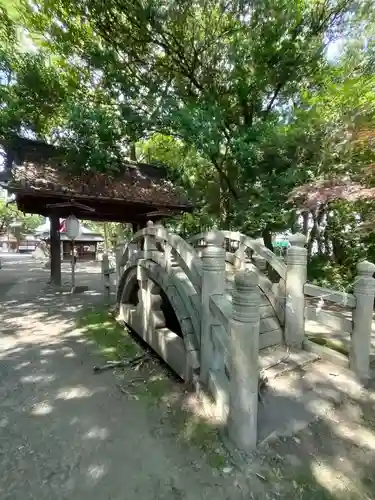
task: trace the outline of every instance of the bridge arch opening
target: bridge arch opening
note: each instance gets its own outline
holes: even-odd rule
[[[165,327],[173,332],[182,338],[183,336],[181,326],[173,307],[163,289],[159,287],[159,293],[162,300],[160,308],[165,318]],[[124,303],[129,304],[133,306],[137,306],[139,302],[138,294],[140,289],[138,280],[135,275],[127,286],[127,291]],[[153,281],[157,286],[159,285]]]
[[[128,298],[127,302],[132,305],[137,306],[139,302],[139,296],[138,298],[139,289],[140,289],[138,280],[134,277],[133,277],[129,286]]]
[[[197,320],[194,314],[194,308],[190,305],[190,297],[183,288],[178,286],[173,277],[164,274],[165,270],[153,261],[142,261],[140,265],[135,258],[134,264],[126,268],[120,280],[117,296],[120,316],[127,326],[152,348],[175,373],[185,381],[191,381],[193,370],[199,369],[199,345],[195,338]],[[141,273],[147,287],[143,292],[140,288],[142,284],[137,279]]]

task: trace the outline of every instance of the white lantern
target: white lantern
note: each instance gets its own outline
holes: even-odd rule
[[[69,239],[73,240],[77,238],[79,236],[80,232],[80,224],[78,219],[73,215],[70,215],[66,220],[65,226],[66,228],[66,233]]]

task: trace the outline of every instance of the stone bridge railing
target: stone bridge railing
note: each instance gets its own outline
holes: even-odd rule
[[[259,308],[260,294],[258,274],[250,270],[238,271],[235,276],[232,302],[225,296],[225,260],[224,237],[220,232],[209,232],[204,236],[206,244],[200,256],[192,246],[178,236],[170,233],[164,227],[148,223],[148,227],[138,232],[126,246],[119,246],[116,252],[117,258],[117,269],[119,277],[137,262],[144,268],[143,262],[150,261],[158,266],[165,275],[173,273],[178,275],[181,280],[187,279],[195,289],[193,305],[199,323],[192,322],[199,347],[199,380],[202,386],[210,388],[215,398],[218,411],[228,425],[228,432],[236,444],[241,448],[249,451],[256,446],[257,430],[259,331],[260,315]],[[138,273],[142,278],[142,288],[147,289],[145,273]],[[121,278],[117,299],[121,301]],[[186,295],[183,300],[188,303],[193,297]]]
[[[225,258],[227,262],[233,265],[234,269],[241,269],[248,268],[250,263],[254,265],[253,269],[258,273],[258,283],[260,288],[266,296],[271,304],[281,325],[284,326],[284,340],[287,345],[301,348],[304,340],[304,295],[303,288],[306,281],[307,252],[304,246],[306,237],[300,234],[291,235],[290,240],[291,246],[288,250],[286,264],[271,251],[259,240],[252,239],[238,232],[226,231],[220,231],[224,238]],[[205,234],[199,234],[189,240],[199,253],[205,250]],[[273,281],[266,276],[267,266],[273,271]]]
[[[174,308],[184,307],[190,327],[183,331],[186,349],[196,350],[200,362],[193,366],[199,368],[199,380],[202,385],[209,388],[214,396],[218,410],[227,422],[229,434],[241,449],[250,450],[255,447],[257,438],[257,420],[259,365],[260,295],[262,290],[279,313],[279,319],[284,325],[285,341],[288,346],[305,348],[305,314],[310,314],[309,307],[305,308],[305,295],[319,296],[328,291],[306,283],[307,255],[304,235],[295,235],[290,238],[291,246],[288,250],[285,264],[259,242],[238,233],[214,231],[193,237],[190,244],[177,235],[169,233],[163,226],[150,224],[146,228],[138,232],[126,246],[119,246],[116,251],[116,266],[119,279],[118,301],[121,301],[121,287],[124,283],[122,278],[130,268],[142,268],[136,275],[145,293],[154,287],[147,284],[153,276],[144,272],[148,265],[156,266],[160,286],[170,288],[176,281],[186,285],[180,287],[178,300],[173,300],[175,295],[167,294]],[[352,368],[358,373],[368,372],[372,309],[374,295],[372,273],[375,268],[372,264],[363,263],[358,266],[359,277],[355,290],[355,298],[348,298],[348,305],[354,307],[351,361]],[[233,267],[235,275],[232,296],[228,295],[226,288],[226,267],[228,263]],[[260,271],[269,265],[276,273],[277,277],[275,284]],[[153,303],[145,296],[144,305]],[[173,275],[173,280],[163,279]],[[329,291],[332,299],[336,293]],[[187,341],[194,335],[194,342]]]
[[[349,353],[349,358],[335,354],[334,358],[345,366],[348,365],[357,375],[360,380],[367,381],[370,377],[371,342],[374,307],[375,281],[373,277],[375,270],[375,265],[366,261],[358,262],[357,269],[358,274],[354,286],[353,294],[328,289],[307,283],[303,286],[306,299],[305,306],[305,320],[315,321],[324,325],[337,332],[350,334]],[[330,357],[329,351],[324,348],[314,348],[311,344],[307,347]],[[327,303],[330,308],[324,308]]]

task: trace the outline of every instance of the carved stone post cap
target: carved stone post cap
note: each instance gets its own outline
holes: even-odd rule
[[[243,270],[236,273],[234,279],[234,284],[235,288],[239,289],[239,288],[243,289],[244,288],[251,288],[259,284],[259,278],[257,272],[249,269],[245,269],[247,270]]]
[[[357,270],[359,274],[366,274],[371,275],[375,273],[375,265],[372,263],[366,260],[362,260],[364,261],[360,261],[357,265]]]
[[[289,241],[292,246],[303,247],[305,247],[304,246],[306,242],[306,236],[300,233],[295,233],[297,234],[294,234],[289,237]]]
[[[219,246],[219,247],[223,246],[225,238],[223,233],[217,230],[213,230],[206,233],[206,234],[204,238],[205,241],[208,246]]]

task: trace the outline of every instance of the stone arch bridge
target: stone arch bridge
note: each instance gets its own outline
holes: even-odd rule
[[[308,340],[305,331],[305,319],[319,321],[339,330],[344,328],[351,333],[350,359],[339,359],[341,364],[349,364],[362,378],[368,376],[370,355],[369,342],[374,294],[373,264],[366,262],[358,264],[359,278],[353,295],[328,290],[306,283],[306,261],[305,236],[296,234],[289,239],[291,244],[285,262],[264,246],[262,242],[232,231],[213,231],[197,235],[188,241],[150,222],[146,228],[136,233],[130,242],[117,246],[116,261],[118,279],[117,294],[118,317],[126,323],[164,359],[186,382],[198,384],[208,390],[214,397],[218,411],[227,422],[230,436],[239,447],[248,451],[256,447],[259,371],[269,347],[278,346],[288,351],[307,349],[329,358],[333,354]],[[345,301],[346,306],[352,309],[352,318],[319,310],[313,303],[323,297],[336,304]]]

